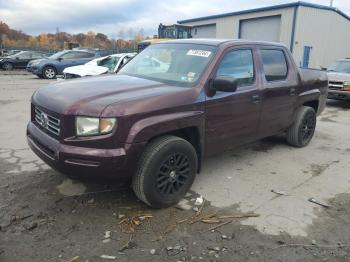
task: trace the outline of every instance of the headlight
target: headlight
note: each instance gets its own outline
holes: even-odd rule
[[[103,118],[83,117],[77,117],[76,120],[76,134],[79,136],[89,136],[105,134],[110,133],[113,129],[116,124],[116,119],[114,118]]]
[[[39,61],[33,61],[29,63],[30,66],[37,65],[41,62]]]

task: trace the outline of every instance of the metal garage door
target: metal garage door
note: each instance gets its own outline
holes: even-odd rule
[[[192,29],[192,37],[195,38],[216,38],[216,24],[208,24],[210,25],[205,25],[197,26]]]
[[[250,19],[240,21],[240,28],[239,37],[243,39],[255,40],[266,41],[276,42],[280,42],[281,18],[281,16],[269,16],[271,17],[266,17]]]

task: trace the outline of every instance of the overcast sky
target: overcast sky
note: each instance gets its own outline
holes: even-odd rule
[[[170,1],[160,0],[52,0],[42,0],[38,1],[30,0],[0,0],[0,19],[9,24],[12,28],[20,30],[30,34],[38,34],[46,32],[55,33],[57,26],[60,31],[65,31],[71,33],[86,32],[90,30],[97,32],[101,32],[115,39],[119,34],[122,29],[124,32],[123,36],[127,37],[131,27],[135,33],[142,28],[146,35],[152,36],[153,34],[157,34],[157,27],[160,22],[167,24],[174,23],[179,20],[210,15],[286,3],[296,1],[284,0],[175,0]],[[334,6],[346,13],[350,15],[350,0],[334,0]],[[330,0],[305,0],[305,1],[329,6]]]

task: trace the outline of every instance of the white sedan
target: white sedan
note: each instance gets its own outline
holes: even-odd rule
[[[95,59],[83,65],[68,67],[63,70],[63,75],[64,79],[69,79],[82,77],[89,76],[95,76],[104,74],[109,73],[114,73],[118,72],[123,65],[124,65],[132,58],[137,54],[135,53],[122,53],[120,54],[115,54]]]

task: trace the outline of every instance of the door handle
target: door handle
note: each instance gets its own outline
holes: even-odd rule
[[[294,88],[290,88],[290,95],[293,96],[296,94],[296,89]]]
[[[260,96],[258,95],[253,95],[252,98],[252,102],[255,104],[259,104],[260,102]]]

